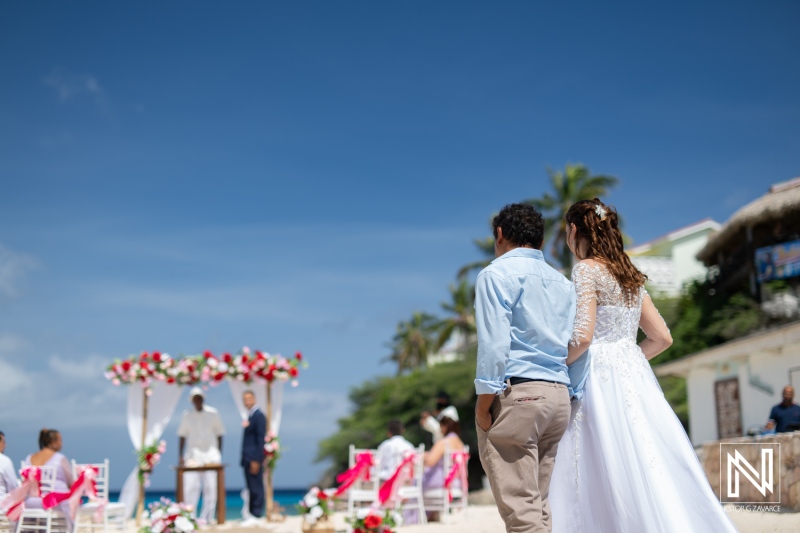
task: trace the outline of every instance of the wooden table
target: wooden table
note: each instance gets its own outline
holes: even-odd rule
[[[218,524],[224,524],[225,520],[226,504],[225,476],[224,470],[227,465],[221,464],[210,464],[208,465],[192,467],[182,466],[175,466],[171,467],[176,471],[176,502],[183,502],[183,474],[189,472],[197,472],[216,471],[217,479],[217,505],[216,512]]]

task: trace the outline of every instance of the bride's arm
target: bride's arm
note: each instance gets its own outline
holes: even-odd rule
[[[642,310],[639,325],[647,337],[639,345],[642,351],[648,360],[653,358],[668,348],[672,345],[672,338],[669,329],[653,303],[649,294],[645,293],[642,304]]]
[[[597,302],[596,295],[596,284],[592,272],[593,260],[579,262],[573,269],[572,280],[575,287],[577,299],[576,313],[572,337],[568,349],[567,366],[573,364],[588,348],[591,343],[595,331]]]

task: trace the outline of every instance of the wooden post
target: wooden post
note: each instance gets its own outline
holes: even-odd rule
[[[273,509],[273,485],[272,470],[268,467],[265,471],[265,488],[266,496],[265,500],[266,514],[267,521],[272,521]],[[266,422],[266,429],[268,435],[270,431],[272,415],[272,408],[271,387],[272,383],[268,380],[266,387],[266,399],[267,403]]]
[[[143,390],[143,406],[142,429],[142,433],[141,446],[144,448],[147,431],[148,397],[148,389],[146,386]],[[144,511],[145,495],[145,490],[144,481],[140,479],[139,492],[139,499],[137,507],[136,522],[137,530],[141,525],[141,519]],[[137,460],[137,468],[139,466]]]

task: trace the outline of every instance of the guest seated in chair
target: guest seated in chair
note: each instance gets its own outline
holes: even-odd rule
[[[70,461],[60,452],[62,448],[62,436],[56,429],[41,429],[39,437],[39,451],[27,456],[23,463],[23,468],[34,466],[51,466],[55,468],[56,474],[54,486],[54,492],[68,492],[75,480]],[[58,505],[57,509],[63,512],[67,523],[67,531],[72,531],[72,521],[70,517],[70,504],[68,500]],[[42,508],[41,498],[28,498],[24,504],[29,508]]]
[[[378,476],[380,483],[382,483],[391,477],[403,461],[407,453],[414,452],[414,446],[403,437],[404,429],[404,425],[400,420],[394,419],[389,422],[387,429],[389,438],[383,441],[379,446],[377,450],[377,458],[379,471]]]
[[[423,490],[427,490],[443,488],[446,474],[444,471],[444,459],[445,451],[451,452],[464,451],[464,445],[460,437],[460,426],[457,414],[454,409],[449,412],[445,411],[439,421],[443,437],[429,451],[425,453],[424,460],[425,469],[423,475]],[[453,484],[453,487],[460,486],[460,481],[456,480]],[[451,418],[452,415],[455,419]]]
[[[5,454],[6,443],[5,436],[1,431],[0,433],[0,502],[4,498],[6,494],[10,492],[19,486],[14,467],[12,462]],[[5,511],[1,507],[0,511]]]

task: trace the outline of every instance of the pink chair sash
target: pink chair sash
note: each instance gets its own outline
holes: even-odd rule
[[[367,452],[361,452],[356,457],[356,462],[354,466],[345,472],[337,476],[336,480],[340,484],[333,496],[337,497],[344,493],[357,481],[362,478],[369,482],[370,476],[370,468],[375,464],[371,453]]]
[[[453,464],[445,479],[444,484],[448,491],[448,497],[451,502],[453,498],[452,496],[451,485],[459,474],[466,474],[466,464],[470,457],[468,453],[463,451],[461,452],[454,452],[452,455]],[[466,476],[462,475],[462,481]],[[466,487],[462,487],[462,490],[466,490]]]
[[[25,508],[24,503],[28,497],[39,497],[41,494],[41,470],[35,466],[24,468],[21,472],[22,482],[20,486],[8,493],[0,504],[0,508],[7,508],[6,514],[11,521],[17,521],[22,514]]]
[[[414,469],[414,461],[416,457],[416,453],[410,452],[404,458],[391,477],[387,479],[379,489],[378,500],[382,507],[388,502],[393,501],[397,491],[408,479],[413,479]]]
[[[73,518],[83,496],[87,496],[95,499],[97,495],[95,480],[99,472],[95,467],[87,466],[81,473],[68,492],[64,493],[52,492],[42,497],[42,508],[46,510],[54,507],[64,501],[69,500],[71,514]],[[7,517],[13,521],[18,521],[25,509],[25,500],[30,497],[41,497],[41,471],[39,467],[33,466],[21,470],[22,484],[7,495],[0,504],[0,508],[7,508]],[[99,502],[99,512],[101,513],[106,502]]]

